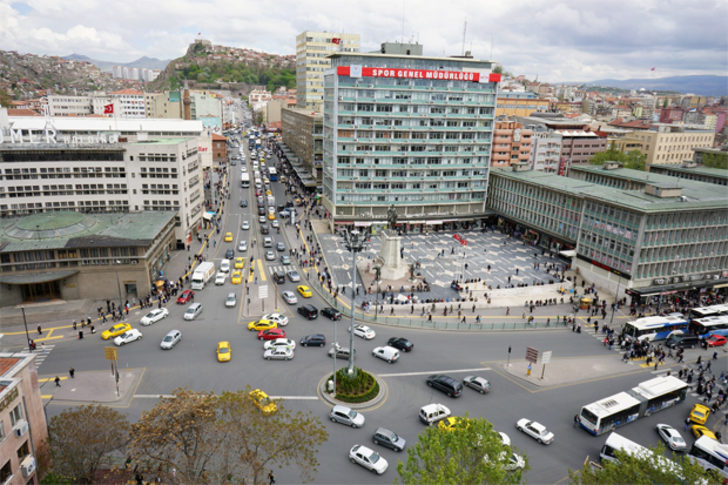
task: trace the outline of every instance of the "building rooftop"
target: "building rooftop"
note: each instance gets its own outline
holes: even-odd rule
[[[438,61],[456,61],[464,63],[480,64],[481,63],[494,63],[495,61],[477,59],[461,57],[441,57],[421,56],[397,54],[366,53],[360,52],[334,52],[326,57],[332,59],[336,58],[353,56],[354,57],[379,58],[408,58]]]
[[[60,211],[0,219],[0,253],[5,253],[28,250],[44,250],[69,248],[147,246],[176,215],[176,211],[150,211],[131,213],[90,214],[70,211]]]
[[[127,142],[128,145],[137,145],[141,146],[146,145],[175,145],[184,142],[189,142],[194,140],[191,138],[154,138],[150,139],[144,140],[139,140],[132,142]]]
[[[202,121],[196,120],[166,119],[116,119],[105,117],[53,117],[47,118],[43,116],[8,116],[8,120],[12,128],[25,130],[42,131],[46,128],[49,121],[58,132],[113,132],[129,132],[133,133],[142,132],[164,132],[202,133],[204,129]]]
[[[660,168],[683,173],[691,173],[724,179],[728,180],[728,170],[719,168],[700,166],[690,167],[686,167],[667,165],[656,165]]]
[[[680,188],[682,197],[670,197],[662,198],[645,193],[644,190],[626,190],[533,170],[516,172],[508,169],[492,168],[490,173],[546,187],[580,197],[594,199],[640,212],[650,212],[705,209],[725,209],[728,205],[728,199],[723,186],[686,179],[622,168],[618,169],[606,170],[600,167],[578,166],[571,170],[590,171],[620,178],[644,182],[647,185],[655,185],[662,187]]]

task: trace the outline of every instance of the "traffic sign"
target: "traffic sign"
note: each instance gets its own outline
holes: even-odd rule
[[[259,288],[259,299],[263,299],[268,297],[268,285],[261,285]]]
[[[552,356],[552,351],[544,351],[541,356],[541,363],[543,364],[549,364]]]
[[[117,360],[117,348],[113,347],[104,347],[104,350],[105,360]]]
[[[525,357],[527,361],[534,363],[538,362],[538,358],[539,352],[536,348],[528,347],[527,347],[526,351],[526,355]]]

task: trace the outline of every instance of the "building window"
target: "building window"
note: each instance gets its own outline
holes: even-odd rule
[[[0,483],[4,483],[12,476],[11,469],[11,464],[9,459],[0,469]]]
[[[11,427],[15,426],[16,423],[23,417],[22,412],[22,410],[20,404],[19,404],[11,411],[10,415],[11,423]]]

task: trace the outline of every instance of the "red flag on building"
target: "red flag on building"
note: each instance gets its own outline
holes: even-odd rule
[[[657,68],[653,67],[652,66],[651,71],[655,71],[656,69]]]
[[[107,104],[109,105],[104,105],[104,114],[113,114],[114,110],[113,104]]]
[[[341,38],[332,38],[331,41],[332,43],[337,44],[337,45],[341,43]]]

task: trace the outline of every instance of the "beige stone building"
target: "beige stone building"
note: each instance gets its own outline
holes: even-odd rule
[[[318,111],[322,110],[324,94],[324,71],[329,68],[331,64],[327,56],[334,53],[344,53],[359,52],[360,46],[360,34],[352,34],[325,32],[318,32],[304,31],[296,37],[296,73],[297,107],[311,109]]]
[[[637,131],[626,137],[625,142],[637,146],[633,141],[637,142],[640,150],[646,157],[646,165],[678,165],[687,160],[693,159],[695,148],[709,148],[713,146],[715,135],[714,131],[702,129],[694,129],[678,126],[662,124],[656,124],[649,130]]]
[[[321,165],[323,158],[323,114],[311,110],[295,108],[284,108],[281,112],[282,131],[283,141],[304,163],[306,168],[311,174],[313,178],[320,181],[321,171]]]
[[[37,471],[38,454],[47,443],[48,433],[45,415],[38,380],[38,376],[33,354],[22,352],[0,353],[0,484],[8,485],[36,484],[40,482]]]
[[[498,167],[507,167],[515,163],[529,163],[532,146],[533,131],[529,129],[524,129],[521,123],[514,121],[504,121],[496,121],[495,126],[491,162],[491,166]]]

